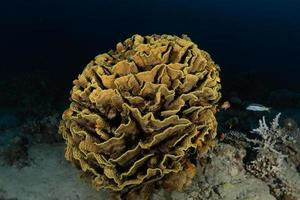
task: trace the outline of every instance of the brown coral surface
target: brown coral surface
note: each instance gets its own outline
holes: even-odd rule
[[[166,35],[159,35],[145,36],[135,35],[116,45],[116,50],[99,55],[86,66],[84,70],[75,81],[71,94],[71,106],[64,112],[59,131],[63,135],[67,145],[65,155],[66,159],[71,161],[83,171],[85,176],[97,189],[106,188],[119,193],[126,193],[151,184],[164,182],[180,172],[190,170],[192,159],[206,151],[214,138],[216,134],[217,123],[215,117],[216,105],[220,97],[219,68],[213,61],[207,52],[200,50],[185,34],[181,37]],[[180,190],[183,184],[173,183],[180,186]]]

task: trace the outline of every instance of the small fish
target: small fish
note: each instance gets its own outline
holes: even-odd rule
[[[221,108],[221,110],[226,110],[230,108],[231,106],[229,101],[227,101],[223,102],[223,103],[220,107],[220,109],[218,109],[219,112]]]
[[[261,112],[265,111],[270,112],[271,107],[270,109],[270,107],[263,106],[265,105],[255,104],[254,103],[249,105],[246,107],[246,110],[253,111]]]

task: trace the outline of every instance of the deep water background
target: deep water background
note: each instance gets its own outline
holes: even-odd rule
[[[0,11],[0,40],[1,58],[0,65],[1,81],[0,85],[2,105],[14,106],[16,101],[34,95],[42,101],[52,100],[53,104],[68,98],[72,82],[92,58],[100,53],[106,52],[113,48],[116,43],[125,39],[136,33],[143,34],[187,34],[202,49],[208,51],[216,62],[220,65],[225,97],[227,93],[234,92],[246,99],[260,103],[272,91],[278,89],[288,89],[295,92],[300,92],[299,76],[300,70],[300,11],[300,1],[294,0],[264,0],[240,1],[228,0],[206,1],[192,0],[188,1],[170,0],[158,1],[116,0],[90,0],[86,1],[72,0],[14,0],[1,2]]]

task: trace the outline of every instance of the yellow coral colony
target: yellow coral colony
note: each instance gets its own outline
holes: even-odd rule
[[[66,148],[65,157],[81,169],[84,175],[97,189],[106,188],[118,194],[124,199],[131,199],[136,194],[140,195],[151,186],[156,187],[161,185],[167,188],[180,190],[191,182],[191,178],[195,175],[195,158],[206,151],[211,144],[216,134],[217,123],[215,117],[216,105],[220,97],[219,68],[213,61],[207,52],[201,50],[186,36],[156,35],[146,36],[135,35],[116,45],[116,50],[101,54],[88,64],[73,84],[70,107],[63,114],[59,130],[66,142]]]

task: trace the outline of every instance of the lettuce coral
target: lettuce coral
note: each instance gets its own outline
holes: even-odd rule
[[[118,43],[115,50],[99,55],[85,67],[83,71],[73,83],[70,106],[63,114],[59,130],[66,142],[66,148],[65,157],[83,171],[83,175],[98,189],[106,188],[119,194],[120,198],[128,199],[137,194],[149,192],[149,186],[163,185],[166,187],[179,190],[188,184],[195,173],[193,161],[199,154],[203,154],[213,142],[216,134],[217,123],[215,118],[216,106],[220,96],[220,87],[219,68],[213,61],[208,53],[200,49],[187,36],[155,35],[148,36],[134,35],[123,42]],[[184,180],[175,177],[184,175]]]

